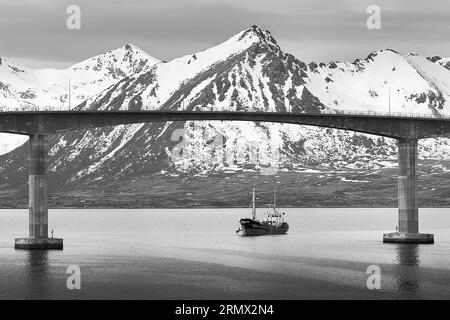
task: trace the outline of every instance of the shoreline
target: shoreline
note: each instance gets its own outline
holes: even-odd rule
[[[49,210],[68,209],[84,209],[88,210],[103,209],[125,209],[129,210],[134,209],[198,209],[248,209],[248,207],[238,206],[199,206],[177,207],[178,206],[170,207],[139,207],[117,206],[103,206],[81,207],[64,206],[60,207],[48,207]],[[316,206],[312,207],[310,206],[306,207],[298,206],[280,206],[277,208],[284,209],[341,209],[345,208],[352,209],[399,209],[396,207],[370,206],[371,207],[351,206]],[[427,206],[425,207],[421,207],[418,209],[450,209],[450,206]],[[0,207],[0,210],[25,210],[29,207],[21,207]],[[267,206],[260,206],[256,209],[270,209],[273,207]]]

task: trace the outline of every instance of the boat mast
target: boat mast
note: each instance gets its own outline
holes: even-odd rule
[[[276,207],[276,187],[274,190],[273,208],[275,219],[275,222],[278,223],[279,218],[278,213]]]
[[[255,188],[253,188],[252,203],[252,216],[253,220],[256,220],[256,205],[255,192]]]

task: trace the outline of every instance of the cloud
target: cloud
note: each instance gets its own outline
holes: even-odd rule
[[[155,57],[166,60],[201,50],[219,43],[255,23],[265,29],[269,29],[285,50],[307,61],[352,60],[357,57],[365,57],[370,51],[390,47],[404,52],[421,51],[430,54],[450,55],[450,43],[446,41],[450,26],[448,22],[450,3],[446,0],[435,0],[424,5],[418,0],[279,0],[275,3],[271,0],[154,0],[150,1],[138,0],[72,0],[13,0],[3,0],[0,12],[0,55],[15,57],[38,63],[45,61],[70,64],[117,47],[129,42],[134,43]],[[71,30],[66,29],[66,7],[72,4],[80,5],[82,12],[82,30]],[[382,11],[382,30],[369,31],[366,27],[367,5],[378,4]]]

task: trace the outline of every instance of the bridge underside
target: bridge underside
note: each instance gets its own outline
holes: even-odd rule
[[[399,118],[387,116],[381,117],[367,117],[333,114],[328,115],[314,114],[295,114],[232,112],[178,112],[164,111],[150,112],[134,111],[130,112],[98,111],[74,112],[32,112],[0,113],[0,132],[24,134],[30,136],[29,173],[29,238],[16,238],[16,249],[62,249],[63,243],[62,239],[48,238],[48,222],[46,165],[47,151],[47,135],[63,131],[94,128],[124,124],[167,121],[217,120],[224,121],[253,121],[286,123],[334,128],[384,136],[397,139],[398,143],[398,230],[394,233],[384,234],[383,242],[420,243],[434,243],[433,235],[419,233],[418,219],[417,174],[417,139],[432,137],[450,137],[450,121],[438,119],[423,119]]]
[[[46,169],[47,155],[47,137],[44,135],[31,135],[29,142],[29,238],[17,238],[14,246],[18,249],[63,249],[63,239],[48,238],[48,199]],[[418,214],[418,190],[417,163],[417,139],[409,140],[399,139],[398,144],[398,231],[383,235],[383,242],[406,243],[434,243],[433,235],[419,233]]]

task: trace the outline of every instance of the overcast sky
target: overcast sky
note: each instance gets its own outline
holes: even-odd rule
[[[154,57],[164,60],[199,51],[222,42],[242,30],[254,24],[271,31],[283,50],[306,62],[315,61],[328,62],[332,60],[353,60],[360,57],[364,58],[372,51],[385,48],[391,48],[404,53],[415,52],[425,55],[450,56],[450,0],[442,0],[242,0],[61,0],[0,0],[0,56],[8,57],[31,67],[65,67],[89,57],[121,46],[127,43],[133,43]],[[67,7],[74,4],[81,8],[81,30],[70,30],[66,27]],[[369,30],[365,24],[369,15],[366,11],[369,5],[378,5],[381,9],[381,30]]]

